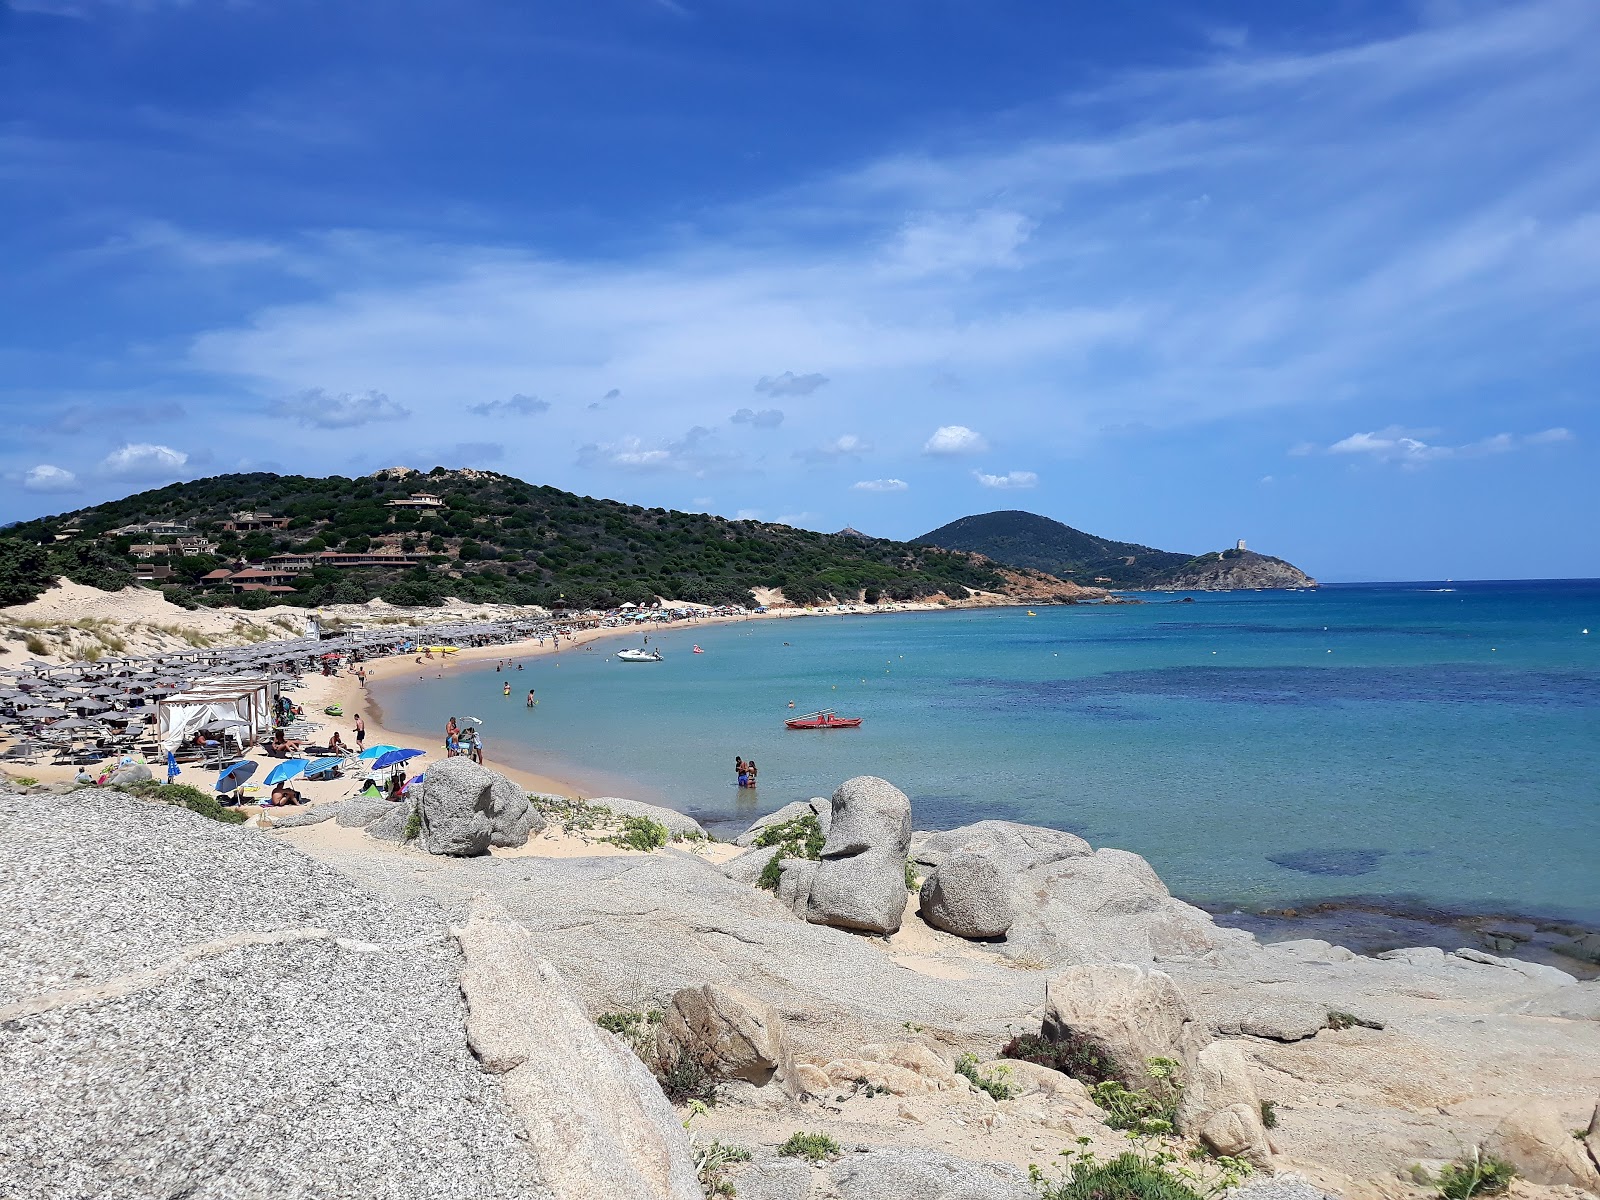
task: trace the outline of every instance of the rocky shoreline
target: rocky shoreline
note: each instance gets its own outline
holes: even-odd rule
[[[1085,1148],[1109,1160],[1129,1145],[1114,1124],[1121,1099],[1092,1079],[1001,1053],[1026,1034],[1057,1067],[1089,1049],[1103,1074],[1134,1095],[1167,1098],[1171,1130],[1148,1135],[1218,1187],[1235,1161],[1254,1165],[1240,1192],[1255,1200],[1432,1196],[1426,1175],[1478,1145],[1516,1164],[1516,1196],[1600,1194],[1600,984],[1502,954],[1410,946],[1369,959],[1319,939],[1265,944],[1172,897],[1142,858],[1054,831],[994,821],[936,834],[916,834],[909,803],[889,782],[864,777],[757,823],[733,849],[702,842],[693,821],[639,804],[544,801],[463,760],[449,760],[407,806],[324,805],[274,831],[228,825],[111,791],[0,795],[0,878],[11,917],[0,938],[0,1195],[23,1197],[245,1196],[696,1197],[714,1174],[749,1200],[1027,1200],[1027,1168]],[[563,824],[612,841],[607,856],[540,857]]]

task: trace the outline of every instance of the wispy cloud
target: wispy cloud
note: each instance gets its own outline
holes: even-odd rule
[[[808,462],[823,462],[847,459],[852,460],[858,459],[872,450],[872,446],[859,436],[845,433],[818,446],[808,447],[796,452],[796,457]]]
[[[750,464],[744,457],[726,448],[711,429],[696,425],[679,438],[662,443],[650,443],[634,435],[611,443],[589,443],[580,447],[576,465],[592,469],[608,469],[632,473],[681,472],[700,477],[714,472],[724,474],[747,469]]]
[[[876,493],[902,492],[908,490],[909,484],[897,478],[884,478],[856,482],[852,486],[852,490]]]
[[[784,413],[779,409],[754,410],[747,408],[741,408],[734,413],[730,419],[733,424],[746,424],[763,429],[775,429],[783,423]]]
[[[798,375],[791,371],[786,371],[776,377],[762,376],[755,385],[755,391],[774,396],[807,396],[828,383],[830,379],[819,373],[813,373]]]
[[[1039,479],[1035,472],[1014,470],[1003,474],[990,474],[974,470],[974,476],[981,485],[987,488],[1004,490],[1030,489],[1037,486]]]
[[[548,411],[551,403],[536,396],[518,393],[513,395],[509,399],[483,402],[467,406],[470,411],[479,416],[529,416]]]
[[[1432,436],[1431,432],[1392,426],[1381,430],[1355,433],[1328,446],[1326,452],[1332,455],[1357,456],[1380,462],[1414,467],[1447,459],[1473,458],[1501,454],[1532,447],[1551,445],[1574,440],[1571,431],[1561,426],[1529,434],[1500,433],[1462,444],[1438,444],[1422,440],[1423,436]]]
[[[411,410],[380,392],[373,390],[332,394],[322,388],[310,388],[291,396],[278,398],[268,408],[273,415],[287,417],[308,428],[333,429],[353,428],[381,421],[396,421],[411,416]]]

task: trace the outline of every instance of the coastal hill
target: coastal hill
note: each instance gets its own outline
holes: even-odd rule
[[[471,603],[596,607],[669,599],[703,603],[754,604],[757,590],[773,601],[801,605],[838,601],[1013,599],[1034,603],[1104,598],[1104,594],[1030,570],[1005,569],[970,552],[868,537],[849,530],[836,534],[592,498],[486,471],[391,468],[360,478],[237,473],[189,481],[12,527],[0,535],[0,605],[26,604],[59,577],[112,592],[139,581],[159,586],[169,601],[185,606],[226,604],[249,608],[365,603],[376,598],[401,607],[435,606],[451,598]],[[242,575],[236,572],[241,559],[253,565]]]
[[[1219,552],[1199,557],[1096,536],[1043,516],[1018,509],[966,516],[912,540],[917,544],[976,553],[1003,564],[1040,571],[1064,580],[1123,589],[1178,590],[1226,590],[1234,588],[1315,586],[1315,582],[1284,561],[1242,549],[1220,552],[1229,569],[1217,569],[1206,565],[1218,560]],[[1285,570],[1266,572],[1256,561],[1281,565]],[[1257,579],[1282,580],[1273,582],[1252,582]]]
[[[1148,585],[1155,591],[1222,591],[1231,590],[1315,588],[1316,581],[1285,560],[1238,548],[1196,557],[1158,582]]]

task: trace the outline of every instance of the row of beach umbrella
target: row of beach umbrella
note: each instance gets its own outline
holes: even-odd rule
[[[263,785],[273,785],[291,780],[301,775],[313,776],[341,765],[345,761],[340,755],[311,760],[298,758],[285,760],[272,768],[263,781]],[[356,758],[370,763],[373,770],[381,770],[400,765],[426,752],[420,749],[395,747],[388,745],[376,745],[363,750]],[[251,780],[259,766],[255,760],[241,760],[223,770],[215,783],[215,790],[220,793],[233,792]]]

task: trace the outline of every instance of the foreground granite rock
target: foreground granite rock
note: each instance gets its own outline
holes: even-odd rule
[[[882,934],[892,933],[900,928],[908,900],[905,876],[911,833],[910,804],[906,796],[886,780],[864,775],[845,781],[832,797],[832,821],[808,896],[808,919],[815,923]]]
[[[700,987],[682,989],[673,996],[657,1034],[657,1051],[665,1062],[687,1054],[711,1079],[725,1082],[739,1080],[760,1086],[776,1081],[794,1091],[795,1069],[781,1019],[773,1008],[736,989],[718,984],[706,984]]]
[[[1003,936],[1013,924],[1016,911],[1012,896],[1012,881],[994,848],[985,842],[960,847],[944,856],[932,875],[924,881],[920,893],[920,911],[924,920],[934,927],[965,938],[993,938]]]
[[[684,1130],[648,1069],[619,1039],[594,1027],[575,995],[550,964],[540,958],[529,933],[492,904],[479,901],[460,936],[467,963],[460,983],[468,1005],[467,1037],[473,1053],[486,1070],[500,1077],[507,1101],[524,1125],[528,1142],[552,1195],[562,1200],[703,1200]]]
[[[486,855],[491,846],[516,847],[525,844],[530,834],[545,828],[545,817],[530,804],[524,788],[462,756],[431,764],[422,783],[414,786],[409,807],[420,816],[419,843],[429,853],[456,856]]]
[[[434,902],[380,899],[337,872],[249,827],[221,825],[184,809],[140,802],[118,793],[82,791],[69,796],[6,796],[0,800],[6,921],[0,925],[0,1194],[14,1200],[116,1200],[135,1197],[349,1196],[510,1198],[549,1195],[520,1139],[520,1123],[466,1048],[458,976],[463,962]]]

